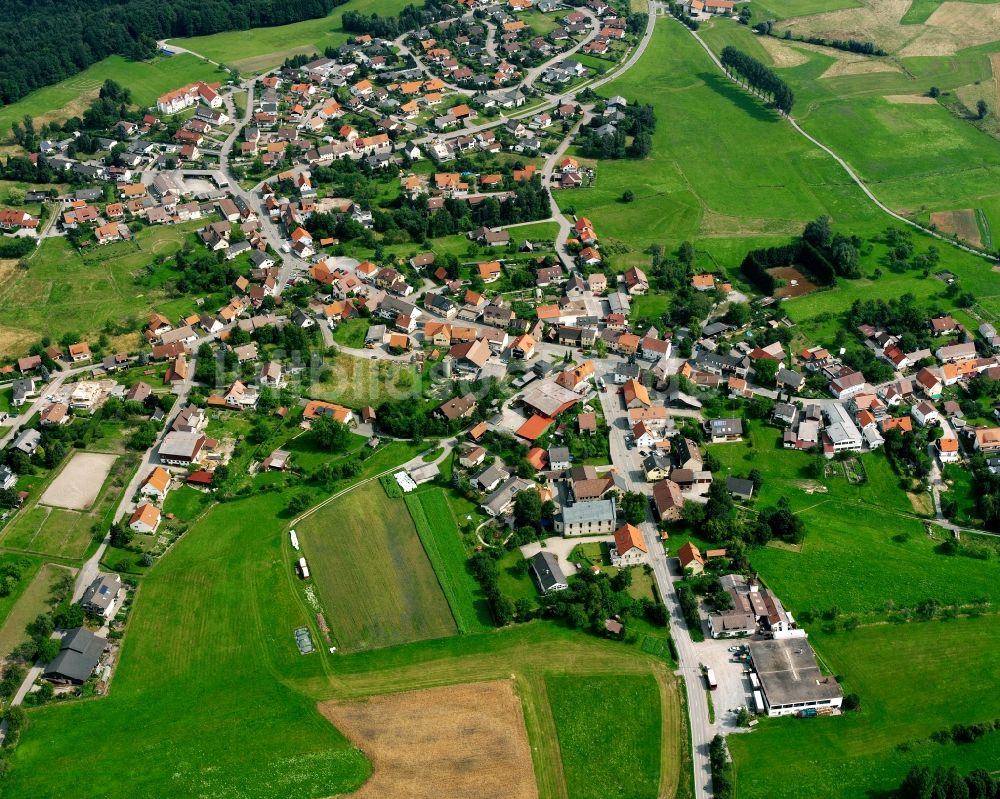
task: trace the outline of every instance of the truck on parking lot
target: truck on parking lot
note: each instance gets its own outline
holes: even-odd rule
[[[708,689],[713,691],[717,689],[718,685],[713,669],[709,667],[704,669],[704,674],[708,688]]]

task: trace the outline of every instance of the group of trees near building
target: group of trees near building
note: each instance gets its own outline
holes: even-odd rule
[[[775,267],[794,265],[801,267],[814,280],[821,285],[833,285],[837,276],[852,279],[861,278],[860,257],[861,238],[854,236],[850,237],[833,233],[829,217],[824,216],[807,224],[801,237],[787,245],[750,251],[744,259],[740,267],[742,275],[762,292],[771,295],[779,286],[779,281],[766,270]]]
[[[0,0],[0,14],[5,22],[0,28],[0,104],[10,104],[37,89],[64,79],[111,55],[120,55],[137,60],[153,56],[157,39],[191,36],[285,24],[322,16],[346,0],[285,0],[279,3],[268,0],[130,0],[126,5],[117,0]]]
[[[790,87],[770,69],[760,62],[743,52],[731,46],[727,46],[722,50],[721,63],[728,74],[769,99],[772,105],[784,113],[790,113],[794,100],[794,95]]]
[[[342,27],[347,32],[387,39],[394,39],[406,32],[424,27],[436,21],[447,18],[455,13],[454,6],[440,0],[426,0],[422,7],[407,4],[397,16],[385,16],[374,13],[368,15],[352,10],[344,12],[342,19]]]

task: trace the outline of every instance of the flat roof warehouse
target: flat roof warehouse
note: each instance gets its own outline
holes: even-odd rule
[[[843,692],[836,679],[822,674],[811,646],[802,638],[756,641],[750,641],[749,646],[752,662],[760,681],[769,716],[793,715],[808,710],[826,710],[841,707]]]

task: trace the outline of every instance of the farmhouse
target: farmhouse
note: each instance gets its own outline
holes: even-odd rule
[[[802,715],[804,711],[821,712],[841,707],[844,694],[835,678],[823,675],[817,664],[815,653],[804,638],[788,640],[774,640],[750,641],[749,646],[752,665],[760,681],[764,709],[768,716]]]
[[[700,574],[704,569],[704,559],[699,549],[692,542],[687,542],[679,549],[677,554],[682,570],[694,574]]]
[[[620,568],[631,566],[640,565],[647,562],[648,551],[641,532],[637,527],[627,523],[614,532],[614,542],[610,549],[610,557],[613,565]]]
[[[169,489],[170,479],[170,474],[163,467],[156,466],[150,473],[141,487],[140,492],[143,496],[148,496],[160,500],[164,499]]]

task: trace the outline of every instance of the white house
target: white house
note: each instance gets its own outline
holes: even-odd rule
[[[648,558],[648,551],[640,530],[631,524],[627,523],[614,532],[614,543],[610,549],[610,557],[613,565],[619,568],[638,565],[646,563]]]

